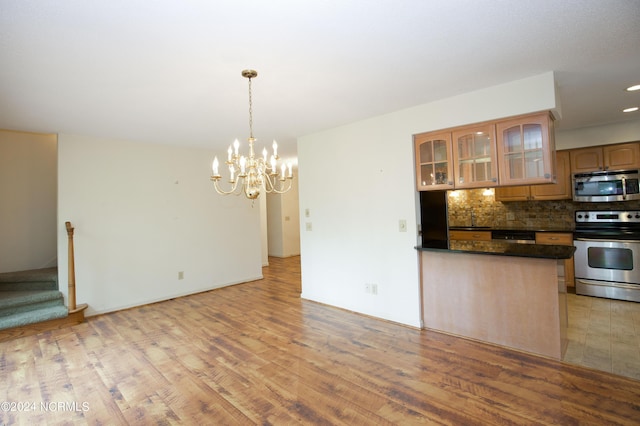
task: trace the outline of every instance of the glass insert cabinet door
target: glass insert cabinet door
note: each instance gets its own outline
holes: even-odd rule
[[[497,123],[498,150],[500,158],[500,184],[546,183],[555,181],[553,160],[555,153],[550,127],[553,123],[548,113],[545,113]]]
[[[424,190],[447,189],[453,188],[453,183],[451,157],[451,134],[448,132],[440,133],[426,133],[415,135],[414,138],[416,158],[416,168],[417,186],[418,190]]]
[[[471,127],[466,127],[452,132],[454,161],[454,172],[455,184],[457,188],[471,188],[487,186],[495,186],[498,180],[498,174],[496,156],[496,150],[495,127],[491,124],[485,125],[478,125]]]

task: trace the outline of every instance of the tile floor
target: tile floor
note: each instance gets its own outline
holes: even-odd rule
[[[568,334],[569,342],[563,361],[606,371],[640,380],[640,303],[615,300],[579,295],[568,293]]]

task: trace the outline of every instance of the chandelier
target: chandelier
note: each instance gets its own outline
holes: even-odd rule
[[[291,189],[293,176],[291,163],[283,164],[278,168],[277,160],[279,159],[277,152],[277,144],[274,139],[272,146],[273,152],[269,159],[267,149],[263,149],[261,157],[255,157],[254,144],[257,140],[253,135],[252,98],[251,79],[257,77],[257,70],[242,70],[242,76],[248,79],[249,95],[249,126],[250,134],[248,139],[249,147],[249,156],[239,155],[239,148],[240,144],[237,139],[229,146],[225,163],[228,167],[229,173],[229,181],[230,186],[228,190],[221,189],[220,181],[222,177],[219,172],[219,162],[216,155],[211,166],[213,172],[211,179],[217,192],[222,195],[232,194],[237,195],[244,193],[247,198],[256,199],[263,188],[268,193],[282,194]]]

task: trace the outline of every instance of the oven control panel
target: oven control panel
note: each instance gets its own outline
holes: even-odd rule
[[[628,211],[575,211],[575,223],[600,223],[604,224],[609,223],[640,223],[640,210],[632,210]]]

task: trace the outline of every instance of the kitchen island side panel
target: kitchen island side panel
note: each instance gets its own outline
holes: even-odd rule
[[[423,309],[423,325],[427,328],[558,359],[562,358],[561,328],[566,326],[566,322],[561,320],[561,302],[566,303],[566,297],[561,296],[564,287],[558,284],[557,260],[551,259],[501,256],[433,251],[425,251],[421,253]]]

